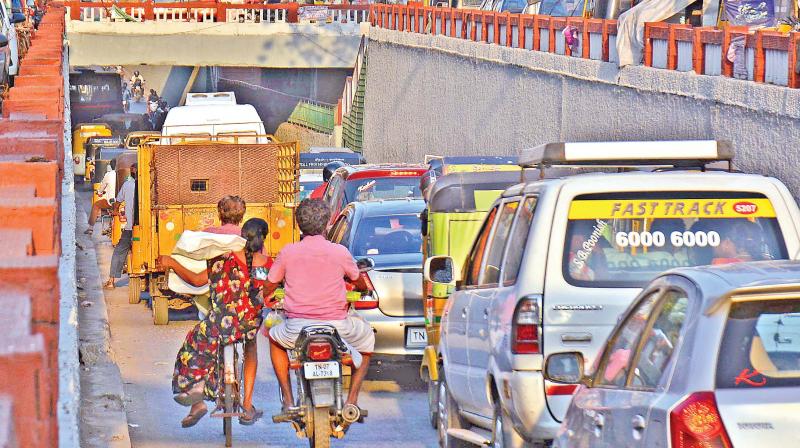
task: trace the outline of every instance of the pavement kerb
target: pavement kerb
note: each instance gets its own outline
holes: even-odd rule
[[[81,363],[81,447],[88,448],[96,447],[129,448],[131,444],[125,405],[124,389],[121,375],[113,350],[107,308],[102,286],[102,274],[98,266],[94,242],[91,237],[83,233],[88,227],[86,213],[78,203],[76,208],[76,238],[78,245],[77,265],[78,289],[79,348]]]

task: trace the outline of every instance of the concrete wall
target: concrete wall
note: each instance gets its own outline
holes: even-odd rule
[[[517,154],[520,149],[547,142],[566,141],[665,139],[731,139],[737,152],[735,164],[743,170],[771,175],[782,179],[796,196],[800,196],[800,179],[795,168],[800,160],[800,91],[730,79],[640,67],[618,68],[612,64],[447,38],[372,28],[369,33],[364,132],[364,154],[369,161],[422,161],[425,154]]]
[[[69,21],[67,25],[71,64],[76,66],[93,65],[128,65],[235,66],[294,68],[339,68],[352,67],[360,43],[362,27],[357,23],[307,24],[291,24],[287,23],[257,24],[187,22],[91,22]]]

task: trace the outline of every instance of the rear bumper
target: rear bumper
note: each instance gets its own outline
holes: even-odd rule
[[[544,380],[541,371],[512,371],[503,377],[503,382],[500,393],[502,404],[511,417],[516,430],[526,439],[530,441],[551,440],[556,436],[560,423],[553,419],[547,408],[546,399],[544,392]]]
[[[425,328],[424,316],[404,317],[395,317],[387,316],[378,309],[371,310],[359,310],[359,314],[369,323],[375,334],[376,339],[374,353],[376,355],[407,356],[412,356],[416,357],[418,362],[422,357],[426,345],[411,347],[406,347],[406,334],[409,327]]]

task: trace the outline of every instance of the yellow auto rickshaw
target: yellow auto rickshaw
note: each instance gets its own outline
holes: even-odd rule
[[[146,140],[138,146],[138,216],[133,228],[131,257],[128,266],[130,281],[129,303],[139,303],[141,292],[147,289],[151,296],[154,322],[157,326],[169,323],[169,308],[180,309],[193,305],[192,298],[174,294],[168,290],[166,273],[156,268],[156,259],[162,255],[170,255],[183,230],[197,231],[219,224],[216,203],[225,195],[238,195],[246,201],[247,209],[244,219],[259,217],[269,222],[270,236],[265,245],[268,255],[275,256],[285,244],[299,240],[299,232],[295,224],[293,209],[298,186],[299,156],[296,143],[277,143],[273,136],[263,136],[223,134],[219,136],[170,136],[169,140]]]
[[[125,139],[125,147],[129,150],[137,150],[141,143],[148,140],[152,142],[155,138],[160,136],[161,134],[155,131],[134,131],[129,133],[128,133]]]
[[[81,123],[76,125],[72,135],[73,169],[76,180],[83,181],[86,172],[85,159],[86,155],[85,144],[90,137],[100,136],[107,137],[112,137],[112,130],[106,123]]]

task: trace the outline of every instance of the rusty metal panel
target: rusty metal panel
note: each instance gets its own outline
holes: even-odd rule
[[[296,183],[298,154],[295,143],[250,144],[229,144],[208,142],[168,145],[152,145],[153,157],[150,169],[153,186],[153,202],[156,206],[214,204],[222,197],[231,194],[240,196],[248,203],[291,202],[297,187]]]

